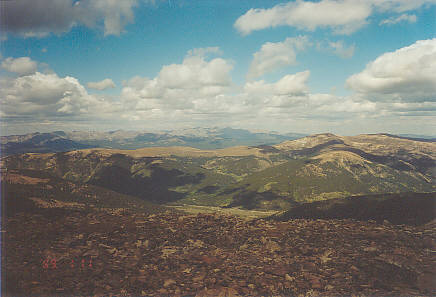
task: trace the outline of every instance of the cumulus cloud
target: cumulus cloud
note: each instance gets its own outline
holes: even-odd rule
[[[271,43],[273,42],[268,42],[262,45],[261,49],[257,52],[253,54],[253,60],[251,63],[247,76],[248,80],[259,77],[267,73],[288,65],[292,65],[296,63],[296,52],[303,50],[309,43],[307,37],[303,36],[293,38],[286,38],[283,42]]]
[[[121,97],[127,104],[135,104],[136,108],[145,109],[152,109],[164,105],[173,108],[179,108],[192,107],[195,100],[204,97],[213,97],[226,91],[231,85],[231,81],[230,72],[233,67],[232,63],[222,58],[214,58],[210,60],[206,59],[205,54],[219,51],[216,47],[212,51],[210,49],[197,49],[189,52],[181,64],[173,64],[163,66],[158,75],[152,79],[144,77],[135,77],[124,83],[124,86],[122,90]]]
[[[299,29],[312,31],[318,28],[331,28],[337,34],[350,34],[359,29],[367,23],[370,16],[376,12],[403,12],[417,9],[424,5],[435,4],[436,0],[419,0],[415,1],[405,0],[369,0],[365,1],[355,0],[322,0],[318,2],[314,2],[301,0],[284,4],[279,4],[271,8],[265,9],[251,9],[237,19],[234,26],[242,35],[247,35],[254,31],[285,25],[295,27]]]
[[[9,111],[15,105],[27,105],[24,111],[31,112],[41,111],[48,107],[53,107],[52,111],[63,113],[71,113],[73,110],[73,101],[81,101],[86,95],[85,89],[81,86],[77,80],[71,77],[60,78],[55,74],[43,74],[38,72],[31,75],[19,77],[8,82],[3,87],[2,95],[4,106],[9,107]],[[17,108],[16,113],[21,112]]]
[[[369,63],[363,71],[353,75],[347,79],[347,86],[364,96],[376,101],[391,101],[414,102],[436,101],[436,39],[420,40],[409,46],[382,55],[375,60]]]
[[[154,127],[152,129],[165,129],[179,127],[220,125],[251,128],[275,129],[279,127],[288,127],[301,131],[318,128],[322,131],[326,129],[343,129],[345,122],[347,127],[360,120],[366,125],[373,122],[364,119],[394,119],[399,116],[411,118],[416,123],[416,118],[425,118],[436,110],[436,102],[373,102],[366,94],[358,92],[349,96],[338,96],[331,94],[311,93],[308,86],[310,71],[304,71],[286,75],[273,82],[263,80],[249,81],[239,86],[233,84],[230,75],[232,63],[222,58],[205,57],[210,51],[200,49],[188,53],[181,63],[163,66],[160,71],[154,78],[134,77],[124,83],[118,99],[112,101],[109,96],[89,94],[86,89],[76,78],[68,76],[61,77],[55,73],[43,73],[37,72],[16,77],[0,76],[0,118],[8,123],[8,131],[30,127],[46,127],[73,129],[86,129],[90,125],[104,129],[121,128]],[[219,52],[214,49],[211,53]]]
[[[343,97],[330,94],[316,93],[311,93],[306,84],[310,74],[309,70],[290,75],[286,75],[276,82],[272,83],[267,83],[262,80],[254,82],[247,82],[241,94],[242,97],[250,98],[245,104],[249,106],[255,107],[261,110],[267,110],[272,115],[277,116],[280,114],[285,114],[289,116],[301,118],[326,118],[330,117],[340,119],[347,117],[352,117],[359,113],[364,114],[368,112],[374,112],[376,109],[376,103],[355,96]]]
[[[247,82],[239,88],[226,88],[219,91],[208,93],[201,91],[201,87],[197,89],[173,89],[163,88],[159,75],[153,79],[148,79],[137,77],[126,82],[122,94],[124,107],[123,118],[139,123],[153,123],[153,125],[187,125],[193,126],[204,125],[208,126],[212,125],[250,126],[259,127],[259,122],[266,128],[272,127],[301,120],[309,121],[340,120],[353,118],[368,113],[374,114],[376,103],[360,98],[343,97],[327,94],[311,94],[306,84],[310,75],[309,70],[297,73],[286,75],[274,82],[267,82],[263,80]],[[172,92],[176,92],[177,96],[172,98]]]
[[[194,57],[190,51],[181,64],[175,64],[164,66],[155,78],[135,77],[125,82],[121,94],[121,99],[126,111],[124,117],[141,121],[159,118],[164,121],[168,121],[170,117],[181,122],[190,121],[196,121],[197,125],[200,121],[229,121],[232,116],[241,120],[246,117],[256,117],[269,108],[282,110],[287,108],[292,114],[292,109],[303,108],[309,104],[321,104],[309,94],[309,89],[306,84],[310,75],[309,70],[284,76],[276,82],[256,81],[251,81],[240,87],[233,85],[229,73],[232,68],[231,63],[221,58],[207,59],[199,53]]]
[[[417,114],[422,114],[433,113],[433,115],[436,111],[436,102],[390,102],[386,103],[381,103],[380,105],[385,107],[385,109],[390,110],[392,113],[404,115],[412,114],[416,115]]]
[[[184,59],[183,64],[175,64],[164,66],[162,68],[157,79],[161,86],[173,89],[194,89],[213,86],[228,86],[231,80],[229,74],[232,67],[231,63],[221,58],[216,58],[210,61],[206,61],[202,56],[189,56]]]
[[[36,72],[37,68],[37,62],[36,62],[32,60],[28,57],[24,57],[16,58],[9,57],[2,62],[1,67],[7,71],[10,72],[15,73],[19,75],[26,75],[31,74]]]
[[[116,86],[112,79],[107,78],[103,80],[98,82],[89,82],[87,85],[88,88],[100,90],[104,90],[110,88],[115,88]]]
[[[3,119],[27,118],[32,121],[38,122],[42,120],[57,118],[81,118],[87,115],[92,118],[98,117],[103,113],[113,110],[112,104],[106,100],[95,96],[89,95],[84,87],[79,82],[76,78],[67,76],[62,78],[53,73],[47,74],[36,72],[32,74],[14,78],[8,77],[1,78],[0,83],[0,102],[3,115]]]
[[[389,18],[381,21],[379,24],[380,25],[393,25],[402,22],[415,23],[417,19],[416,15],[414,15],[402,14],[402,15],[394,17]]]
[[[17,34],[26,37],[44,37],[51,33],[60,34],[68,31],[75,25],[82,24],[92,28],[99,27],[104,31],[104,35],[119,35],[127,24],[132,23],[134,19],[133,8],[138,4],[138,0],[125,0],[121,1],[111,0],[82,0],[78,1],[68,0],[63,1],[53,0],[22,0],[18,1],[1,1],[0,4],[3,16],[0,21],[1,27],[10,33]]]
[[[286,25],[296,27],[300,29],[312,31],[319,27],[332,27],[336,33],[344,34],[348,34],[353,32],[366,24],[366,19],[371,13],[371,6],[367,2],[354,0],[323,0],[319,2],[313,2],[297,0],[296,2],[290,2],[286,4],[280,4],[268,9],[251,9],[237,19],[234,25],[239,32],[244,35],[250,34],[252,31]],[[321,13],[313,13],[315,12],[323,12]]]
[[[375,103],[367,100],[354,100],[356,99],[351,97],[345,98],[338,97],[328,94],[312,94],[312,100],[317,100],[321,99],[323,102],[317,107],[317,111],[322,113],[323,112],[336,115],[342,113],[360,114],[364,114],[367,112],[372,112],[376,111],[377,107]]]
[[[274,95],[278,96],[283,95],[293,95],[295,96],[302,95],[308,92],[308,88],[306,83],[310,75],[310,71],[305,71],[290,75],[286,75],[278,81],[274,83],[267,83],[261,79],[261,81],[247,82],[244,87],[244,91],[248,94],[252,96],[263,96]]]

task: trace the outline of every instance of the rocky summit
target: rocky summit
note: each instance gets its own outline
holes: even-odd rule
[[[265,219],[245,220],[237,217],[214,214],[189,215],[167,211],[152,214],[136,213],[123,209],[93,211],[82,209],[51,207],[46,206],[31,212],[19,212],[6,218],[3,223],[2,278],[3,296],[225,296],[432,296],[436,295],[435,272],[436,226],[434,222],[419,226],[395,225],[385,222],[381,224],[374,221],[295,219],[281,222]]]

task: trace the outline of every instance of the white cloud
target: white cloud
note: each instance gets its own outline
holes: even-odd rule
[[[356,100],[352,98],[341,98],[339,101],[337,97],[331,95],[323,94],[316,94],[312,96],[316,97],[322,96],[320,95],[328,96],[329,102],[328,104],[325,102],[317,108],[317,112],[333,113],[336,117],[338,113],[359,113],[363,114],[367,112],[372,112],[376,111],[376,105],[374,102],[366,101],[362,101]]]
[[[136,77],[125,83],[122,94],[124,109],[122,118],[138,123],[153,123],[153,125],[174,126],[186,125],[191,126],[206,125],[247,126],[254,125],[268,125],[272,127],[299,120],[312,121],[320,120],[337,121],[346,118],[354,118],[358,115],[369,113],[374,114],[376,104],[363,99],[339,97],[327,94],[311,94],[306,84],[310,74],[309,70],[293,74],[289,74],[284,76],[276,82],[254,81],[248,82],[240,88],[224,88],[217,92],[206,93],[201,91],[201,87],[197,89],[172,89],[177,96],[172,98],[172,92],[162,86],[159,75],[153,79]]]
[[[211,52],[216,53],[220,50],[216,48],[190,50],[181,64],[174,64],[163,66],[158,75],[152,79],[144,77],[135,77],[124,83],[121,95],[122,100],[131,106],[144,110],[163,107],[172,109],[183,108],[192,108],[195,100],[202,98],[210,98],[226,92],[231,86],[231,81],[230,72],[233,67],[232,63],[222,58],[215,58],[208,61],[204,55]]]
[[[414,1],[408,0],[369,0],[377,9],[383,12],[390,11],[398,12],[400,13],[402,12],[414,10],[419,8],[422,6],[436,4],[436,0],[412,0]]]
[[[265,9],[251,9],[237,19],[233,26],[242,34],[246,35],[255,31],[284,25],[295,27],[301,30],[307,30],[312,31],[318,28],[331,28],[335,34],[350,34],[359,29],[367,23],[370,16],[374,13],[380,12],[384,13],[389,12],[395,12],[399,13],[414,10],[420,8],[421,6],[435,4],[436,0],[368,0],[364,1],[358,0],[323,0],[316,2],[300,0],[293,2],[289,2],[285,4],[279,4],[271,8]]]
[[[393,25],[398,23],[403,22],[415,23],[417,19],[416,15],[414,15],[402,14],[402,15],[394,17],[389,18],[381,21],[379,24],[380,25]]]
[[[258,96],[263,97],[273,95],[279,96],[282,95],[291,95],[295,96],[302,95],[308,92],[308,87],[305,85],[310,75],[310,71],[305,71],[290,75],[286,75],[278,81],[274,83],[267,83],[261,79],[261,81],[247,82],[244,87],[244,91],[251,96]]]
[[[100,90],[104,90],[110,88],[115,88],[116,86],[112,79],[107,78],[103,80],[98,82],[89,82],[87,85],[88,89],[89,88]]]
[[[228,86],[231,80],[229,74],[232,67],[231,63],[221,58],[216,58],[210,61],[206,61],[202,56],[189,56],[184,59],[183,64],[175,64],[163,66],[158,76],[159,83],[164,87],[172,89],[195,89],[199,87],[216,86]]]
[[[420,40],[411,45],[392,52],[385,53],[372,62],[370,62],[362,72],[353,75],[347,79],[347,86],[366,97],[376,101],[392,101],[415,102],[436,101],[436,38],[429,40]]]
[[[394,113],[399,113],[403,115],[409,114],[411,113],[415,114],[420,113],[432,113],[436,112],[436,102],[388,102],[387,103],[383,103],[379,104],[382,105],[387,109]]]
[[[296,2],[290,2],[286,4],[280,4],[268,9],[251,9],[237,19],[234,25],[239,32],[244,35],[250,34],[252,31],[286,25],[296,27],[300,29],[312,31],[320,27],[332,27],[336,33],[344,34],[348,34],[353,32],[366,24],[366,19],[371,13],[371,5],[364,1],[352,0],[323,0],[319,2],[313,2],[297,0]]]
[[[3,69],[8,70],[6,71],[16,73],[19,75],[26,75],[31,74],[36,72],[37,68],[37,62],[36,62],[32,60],[28,57],[24,57],[16,58],[9,57],[3,61],[1,65]]]
[[[262,45],[261,49],[257,52],[253,54],[253,59],[246,77],[250,79],[259,77],[267,73],[288,65],[292,65],[296,63],[296,52],[303,50],[309,43],[307,37],[303,36],[292,38],[286,38],[283,42],[271,43],[273,42],[268,42]]]
[[[156,129],[170,129],[176,127],[209,126],[216,125],[251,128],[278,129],[294,129],[298,131],[337,129],[345,131],[357,123],[367,125],[389,119],[388,123],[399,123],[391,120],[400,117],[413,119],[414,123],[420,123],[436,110],[436,102],[372,102],[366,93],[359,93],[349,96],[338,96],[331,94],[311,93],[307,85],[311,72],[306,71],[285,75],[277,81],[269,82],[262,80],[246,82],[243,86],[234,86],[229,75],[233,64],[223,58],[206,58],[207,50],[190,51],[181,63],[164,66],[154,78],[134,77],[123,83],[122,91],[116,101],[107,96],[100,96],[89,94],[84,86],[74,77],[60,77],[54,73],[35,73],[18,77],[0,77],[0,112],[2,121],[7,122],[7,131],[26,130],[28,126],[58,129],[86,129],[90,126],[106,129],[149,127]]]
[[[347,47],[342,40],[341,40],[334,42],[332,41],[328,43],[330,45],[329,46],[333,52],[334,53],[340,57],[347,59],[347,58],[351,58],[354,54],[355,50],[355,46],[354,44]]]
[[[22,0],[18,1],[1,1],[2,14],[9,16],[1,18],[0,23],[2,28],[5,28],[8,32],[20,35],[26,37],[44,37],[51,33],[60,34],[68,31],[75,25],[82,24],[92,28],[99,27],[104,31],[104,35],[119,35],[127,24],[132,23],[134,19],[133,8],[138,5],[138,0],[125,0],[121,1],[113,0],[82,0],[78,1],[68,0],[59,1],[57,0]]]
[[[69,76],[62,78],[53,73],[47,74],[37,72],[32,74],[15,78],[11,78],[5,77],[0,80],[0,99],[1,107],[6,119],[13,118],[28,117],[32,120],[37,122],[43,119],[47,119],[59,117],[82,117],[87,114],[93,117],[98,117],[103,113],[112,110],[111,104],[102,98],[90,95],[77,79]]]

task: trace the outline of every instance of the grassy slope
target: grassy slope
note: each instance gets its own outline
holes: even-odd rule
[[[419,225],[427,223],[435,219],[436,215],[436,192],[431,193],[412,193],[390,194],[367,195],[328,200],[302,204],[284,212],[271,216],[270,219],[282,221],[301,218],[310,219],[345,219],[368,220],[375,220],[381,222],[387,220],[394,224],[404,224]]]
[[[323,163],[319,160],[310,159],[291,160],[279,165],[251,174],[234,187],[240,189],[235,198],[234,206],[262,207],[262,196],[253,206],[253,201],[245,201],[243,192],[248,192],[255,197],[254,193],[270,193],[278,203],[292,205],[292,202],[305,202],[344,197],[355,194],[415,191],[431,191],[435,188],[424,179],[409,173],[396,170],[384,165],[369,163],[349,167],[333,162],[327,162]],[[269,207],[272,205],[267,203],[264,207]]]
[[[119,193],[108,189],[88,184],[74,183],[51,175],[45,172],[33,170],[21,170],[2,174],[2,195],[3,211],[7,211],[6,215],[12,215],[13,213],[35,207],[34,202],[28,198],[51,202],[63,202],[67,204],[71,204],[83,209],[96,208],[107,208],[116,209],[121,208],[130,209],[134,211],[149,213],[165,212],[168,208],[151,203],[143,199],[136,197]],[[34,178],[43,180],[42,182],[34,183],[24,183],[21,181],[14,181],[8,178],[8,175],[21,176]]]

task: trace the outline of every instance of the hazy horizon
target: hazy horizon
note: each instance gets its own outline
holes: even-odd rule
[[[355,136],[360,135],[383,134],[389,134],[399,136],[405,136],[409,135],[413,137],[420,137],[435,138],[436,134],[428,134],[422,133],[418,134],[414,133],[393,133],[384,131],[349,134],[343,134],[335,133],[328,131],[323,131],[311,133],[298,132],[294,131],[283,132],[271,130],[237,128],[225,126],[220,127],[216,126],[211,127],[191,127],[162,130],[145,129],[141,129],[133,130],[135,129],[95,130],[91,129],[85,130],[77,130],[73,129],[69,130],[50,130],[42,131],[38,130],[21,133],[13,134],[0,134],[0,136],[15,136],[31,134],[38,133],[53,133],[57,132],[74,133],[108,133],[119,132],[150,133],[163,133],[173,133],[177,136],[177,133],[181,133],[188,130],[197,130],[204,129],[208,130],[219,129],[227,129],[244,130],[248,131],[252,133],[268,133],[280,135],[293,134],[298,134],[302,136],[306,136],[324,134],[333,134],[339,136]]]

